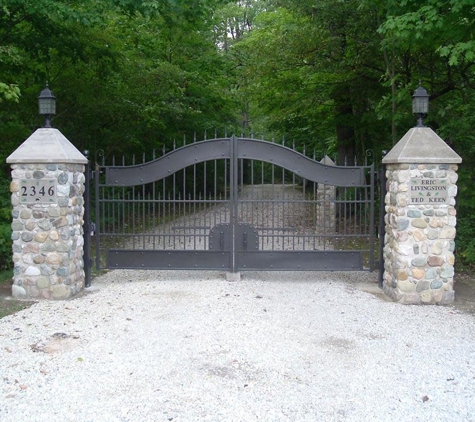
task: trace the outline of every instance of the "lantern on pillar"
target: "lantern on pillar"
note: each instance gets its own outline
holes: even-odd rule
[[[46,87],[43,89],[38,97],[39,114],[45,117],[43,128],[51,128],[51,120],[52,116],[56,114],[56,98],[53,93],[49,88],[46,82]]]
[[[426,90],[420,85],[415,91],[413,95],[413,112],[418,118],[417,123],[417,127],[424,127],[423,118],[428,114],[429,108],[429,96]]]

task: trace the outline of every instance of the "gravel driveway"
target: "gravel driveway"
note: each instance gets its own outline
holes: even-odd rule
[[[364,273],[245,273],[241,282],[225,282],[223,273],[207,272],[112,271],[92,281],[94,286],[83,297],[63,302],[41,302],[28,309],[0,320],[0,421],[391,421],[475,421],[475,320],[473,315],[462,314],[450,307],[398,305],[359,290],[355,283],[373,280],[374,276]]]

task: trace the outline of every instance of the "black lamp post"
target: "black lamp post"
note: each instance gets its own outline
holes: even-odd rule
[[[418,117],[417,123],[417,127],[424,127],[423,118],[428,114],[429,108],[429,96],[427,92],[423,87],[419,85],[419,87],[415,91],[413,95],[413,113],[417,115]]]
[[[39,114],[44,116],[45,120],[43,126],[45,128],[51,128],[51,118],[56,112],[56,98],[53,93],[49,88],[46,82],[46,87],[42,90],[38,98]]]

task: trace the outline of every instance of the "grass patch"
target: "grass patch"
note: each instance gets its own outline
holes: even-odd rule
[[[0,271],[0,287],[9,286],[11,286],[12,281],[13,277],[13,273],[12,270],[3,270],[5,271]]]
[[[8,315],[10,315],[27,308],[31,306],[34,302],[32,301],[18,300],[11,298],[12,270],[7,271],[0,271],[0,319]]]
[[[22,310],[28,308],[36,302],[23,301],[12,299],[5,299],[4,297],[0,297],[0,319],[6,316],[13,314]]]

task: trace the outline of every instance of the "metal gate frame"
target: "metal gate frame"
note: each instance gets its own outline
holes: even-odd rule
[[[106,268],[152,269],[199,269],[226,270],[234,273],[245,270],[374,270],[375,240],[375,177],[374,164],[367,166],[335,166],[323,164],[283,145],[261,140],[233,136],[192,143],[174,150],[155,160],[132,166],[97,166],[93,174],[95,189],[95,208],[96,220],[101,218],[101,204],[100,189],[107,187],[113,188],[138,186],[158,181],[190,166],[213,160],[229,160],[230,189],[229,200],[230,219],[229,223],[216,225],[209,231],[209,248],[205,250],[172,250],[124,249],[112,248],[107,251]],[[370,208],[369,239],[369,263],[365,269],[363,262],[363,252],[358,250],[260,250],[252,245],[256,245],[259,234],[250,224],[239,222],[237,218],[240,201],[238,192],[239,180],[239,160],[257,160],[278,166],[291,172],[306,181],[340,187],[358,187],[369,188],[369,197],[366,201]],[[102,233],[99,222],[95,225],[96,267],[101,269],[100,246]]]

